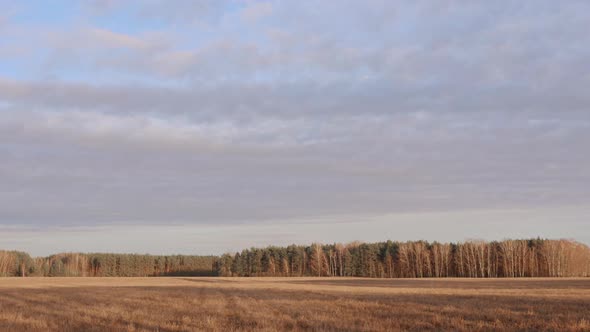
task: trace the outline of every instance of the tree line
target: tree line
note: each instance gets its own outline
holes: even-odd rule
[[[48,257],[32,258],[26,253],[14,251],[0,251],[0,276],[61,276],[84,277],[135,277],[158,276],[217,276],[216,265],[217,256],[198,256],[178,255],[164,256],[129,254],[108,254],[98,253],[94,254],[68,253],[57,254]]]
[[[0,276],[59,276],[102,277],[175,276],[340,276],[386,278],[463,277],[480,278],[511,277],[590,277],[590,248],[578,242],[567,240],[528,239],[486,242],[482,241],[470,241],[459,243],[443,243],[422,241],[365,243],[357,242],[346,244],[323,244],[315,243],[309,246],[293,245],[282,247],[250,248],[237,253],[218,256],[199,256],[177,255],[164,256],[129,254],[101,254],[64,253],[45,257],[32,258],[28,253],[13,251],[0,251]]]
[[[337,276],[389,278],[460,277],[483,278],[510,277],[590,277],[590,249],[585,245],[571,240],[553,240],[531,239],[529,240],[507,240],[498,242],[470,241],[459,243],[444,243],[420,241],[406,242],[394,242],[335,244],[324,245],[317,243],[307,246],[294,245],[283,247],[252,248],[233,254],[222,255],[217,262],[217,273],[222,276]]]

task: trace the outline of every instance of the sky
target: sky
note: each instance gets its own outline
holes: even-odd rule
[[[361,241],[407,240],[452,241],[533,237],[569,238],[590,244],[590,1],[450,1],[337,0],[270,1],[180,0],[110,1],[0,1],[0,180],[0,248],[24,250],[38,256],[64,251],[217,254],[254,246]]]

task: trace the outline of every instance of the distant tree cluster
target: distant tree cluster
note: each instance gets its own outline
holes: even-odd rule
[[[590,249],[585,245],[574,241],[532,239],[530,240],[507,240],[499,242],[470,241],[462,243],[431,243],[423,241],[405,242],[358,243],[322,245],[317,243],[310,246],[298,246],[257,248],[247,249],[233,255],[227,254],[221,256],[217,262],[218,274],[222,276],[342,276],[392,278],[457,277],[487,278],[504,277],[590,277]]]
[[[33,259],[25,252],[13,251],[0,251],[0,277],[15,276],[26,276],[31,274],[31,271],[34,271],[35,267],[35,263]]]
[[[65,253],[42,258],[31,258],[27,253],[12,251],[0,251],[0,276],[48,276],[115,277],[166,276],[211,276],[217,273],[215,269],[217,257],[213,256],[187,256],[183,255],[161,256],[130,254],[93,254]]]

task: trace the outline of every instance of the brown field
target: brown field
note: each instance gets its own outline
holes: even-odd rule
[[[372,279],[350,278],[199,278],[170,277],[166,278],[0,278],[0,331],[193,331],[197,330],[228,331],[245,330],[268,331],[301,330],[343,331],[441,330],[467,331],[482,330],[515,330],[590,331],[590,279]]]

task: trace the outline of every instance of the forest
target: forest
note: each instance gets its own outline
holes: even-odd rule
[[[590,249],[587,245],[570,240],[529,239],[525,240],[483,241],[468,241],[460,243],[444,243],[420,241],[400,242],[391,241],[374,243],[324,244],[315,243],[309,246],[293,245],[283,247],[249,248],[236,253],[217,256],[193,256],[181,255],[163,256],[132,254],[100,254],[66,253],[44,257],[32,258],[28,253],[13,251],[0,251],[0,276],[60,276],[123,277],[146,276],[232,276],[247,277],[278,276],[337,276],[383,278],[467,277],[473,278],[522,277],[590,277]]]
[[[68,253],[57,254],[47,257],[32,258],[27,253],[15,251],[0,251],[0,276],[43,276],[54,277],[58,276],[77,277],[134,277],[157,276],[216,276],[215,263],[218,258],[214,256],[191,256],[183,255],[161,256],[133,254],[118,254],[98,253],[94,254]]]

